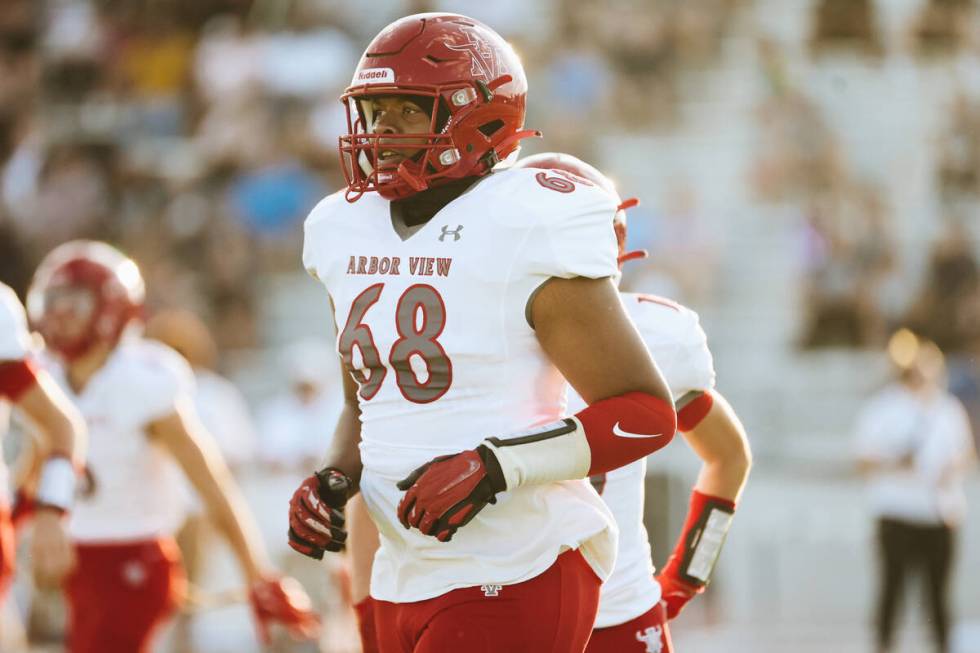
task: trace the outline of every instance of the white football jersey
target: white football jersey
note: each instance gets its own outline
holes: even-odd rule
[[[382,537],[373,570],[371,595],[384,601],[409,602],[430,598],[454,589],[491,583],[505,585],[525,581],[545,571],[563,550],[579,548],[601,578],[608,575],[614,561],[616,531],[608,510],[585,480],[524,487],[501,495],[446,544],[397,523],[396,506],[403,495],[395,483],[432,458],[476,447],[485,437],[506,435],[553,422],[565,414],[565,382],[540,347],[525,313],[534,291],[551,277],[609,278],[617,273],[613,199],[593,186],[572,182],[551,172],[511,168],[491,174],[439,211],[432,219],[403,239],[390,217],[389,202],[372,192],[351,205],[341,192],[324,199],[307,219],[304,259],[307,269],[324,283],[332,301],[338,328],[337,348],[360,383],[362,492]]]
[[[88,426],[87,466],[95,480],[92,496],[80,497],[71,513],[69,531],[74,541],[94,543],[144,540],[172,534],[183,521],[183,498],[178,470],[172,458],[161,446],[150,441],[147,431],[148,424],[173,413],[183,401],[191,404],[194,386],[193,373],[185,360],[172,350],[154,341],[133,338],[122,341],[101,368],[91,377],[81,393],[75,394],[65,380],[64,369],[57,363],[51,363],[52,372],[81,411]]]
[[[20,361],[27,357],[30,351],[30,339],[24,309],[13,290],[0,282],[0,362]],[[0,459],[0,506],[5,506],[9,503],[8,480],[8,471],[1,456]],[[0,442],[9,428],[10,408],[8,402],[0,398]]]
[[[30,341],[24,309],[13,290],[4,284],[0,282],[0,361],[13,361],[25,359],[30,349]]]
[[[620,530],[619,545],[614,571],[602,586],[595,628],[609,627],[627,622],[645,613],[661,599],[661,588],[655,579],[648,536],[643,524],[646,459],[641,459],[596,479],[595,486],[615,517]],[[691,392],[707,391],[714,387],[715,377],[712,358],[697,314],[693,310],[656,296],[623,292],[621,300],[666,380],[676,401]],[[585,408],[585,402],[571,389],[569,395],[569,414]]]

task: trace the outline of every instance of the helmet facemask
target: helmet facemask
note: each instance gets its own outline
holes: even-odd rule
[[[489,85],[479,81],[429,87],[363,87],[351,90],[342,96],[348,119],[348,135],[340,137],[341,163],[348,189],[347,200],[354,201],[366,192],[375,191],[387,199],[400,199],[458,178],[484,174],[516,148],[520,139],[536,133],[523,131],[507,139],[498,134],[505,125],[502,120],[494,116],[481,123],[481,116],[490,105],[494,88],[511,81],[507,75]],[[407,96],[431,105],[428,133],[379,133],[372,131],[373,118],[370,99],[379,96]],[[394,164],[385,165],[381,154],[387,150],[404,153],[404,157]],[[456,129],[463,124],[479,125],[465,130]],[[461,135],[467,136],[467,142],[456,142]]]

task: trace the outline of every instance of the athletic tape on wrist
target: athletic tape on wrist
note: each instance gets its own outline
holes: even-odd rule
[[[58,455],[50,457],[46,460],[41,470],[36,497],[37,505],[51,507],[67,512],[73,505],[77,482],[76,472],[73,463],[67,457]]]
[[[709,501],[691,532],[695,539],[687,545],[680,571],[681,578],[694,585],[703,586],[707,584],[718,558],[733,519],[733,511],[730,507]]]
[[[482,443],[493,452],[497,459],[508,490],[528,484],[546,483],[557,480],[583,478],[587,475],[591,459],[590,448],[581,422],[576,417],[571,417],[524,432],[512,434],[506,438],[490,437]]]

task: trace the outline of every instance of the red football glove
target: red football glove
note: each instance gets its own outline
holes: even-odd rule
[[[692,493],[688,514],[680,537],[671,556],[657,577],[662,589],[662,599],[666,606],[668,619],[674,619],[691,599],[704,591],[709,581],[711,572],[717,559],[735,509],[735,504],[731,500],[706,495],[695,489]]]
[[[319,637],[320,629],[319,617],[313,612],[310,599],[299,583],[294,578],[284,577],[282,578],[265,578],[255,583],[251,589],[249,598],[259,637],[264,646],[270,644],[271,640],[269,630],[271,625],[276,624],[282,625],[293,638],[299,640],[314,640]]]
[[[302,554],[315,559],[321,560],[325,551],[336,552],[342,550],[347,536],[343,511],[353,485],[351,479],[342,472],[334,468],[326,468],[305,479],[290,499],[289,526],[289,546]]]
[[[480,445],[476,450],[469,450],[457,454],[438,457],[418,468],[397,484],[397,488],[406,492],[399,504],[397,510],[399,520],[405,528],[416,527],[424,534],[433,536],[442,541],[449,541],[458,529],[468,523],[489,503],[496,503],[495,495],[506,489],[504,478],[495,455],[487,446]]]

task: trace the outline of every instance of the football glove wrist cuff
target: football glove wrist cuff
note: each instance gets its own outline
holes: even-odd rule
[[[354,484],[351,478],[343,471],[335,467],[326,467],[314,473],[319,485],[319,493],[321,500],[331,507],[337,509],[343,508],[353,493]]]
[[[56,454],[49,457],[42,466],[35,500],[38,508],[51,508],[63,513],[69,512],[73,504],[77,483],[77,476],[75,467],[72,462],[66,455]]]
[[[488,438],[477,450],[481,452],[481,458],[492,458],[494,465],[501,472],[497,481],[493,480],[491,466],[487,465],[492,484],[501,481],[503,488],[496,491],[511,490],[526,485],[581,478],[587,475],[590,458],[589,444],[580,420],[572,417],[529,431],[503,438]]]
[[[708,495],[694,489],[691,496],[687,517],[680,537],[662,573],[664,577],[678,579],[700,591],[707,585],[732,521],[736,503],[728,499]]]

